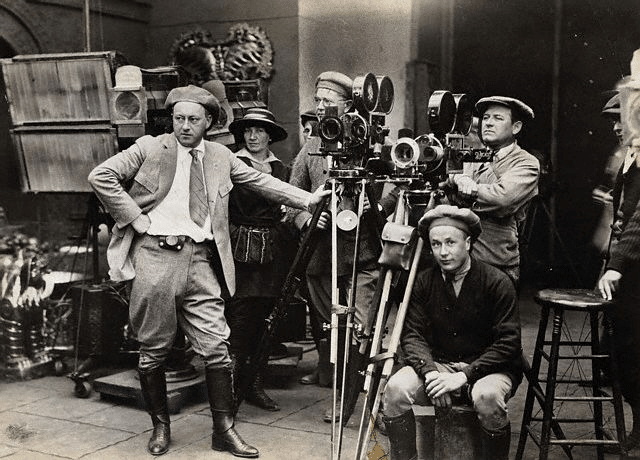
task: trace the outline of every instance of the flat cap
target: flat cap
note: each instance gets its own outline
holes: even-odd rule
[[[316,80],[316,88],[326,88],[337,92],[344,96],[347,99],[351,99],[352,93],[353,80],[346,75],[335,71],[326,71],[319,75]]]
[[[519,118],[523,121],[531,121],[534,117],[534,111],[526,104],[518,99],[502,96],[492,96],[488,97],[482,98],[476,103],[475,108],[478,114],[481,115],[485,112],[488,106],[495,104],[502,105],[508,107],[519,114]]]
[[[620,95],[621,94],[617,93],[607,101],[604,106],[601,112],[601,115],[606,116],[620,116],[621,111],[620,110]]]
[[[474,240],[480,235],[482,229],[479,217],[468,208],[461,208],[451,205],[442,204],[426,212],[420,220],[418,226],[420,232],[427,238],[430,229],[434,227],[448,225],[462,230]]]
[[[310,121],[314,122],[318,121],[318,119],[315,110],[310,110],[304,112],[300,114],[300,121],[303,128],[305,124]]]
[[[202,105],[216,121],[219,115],[219,103],[215,96],[209,91],[206,89],[192,85],[189,85],[185,87],[177,87],[171,90],[166,99],[164,108],[169,109],[179,102],[192,102]]]

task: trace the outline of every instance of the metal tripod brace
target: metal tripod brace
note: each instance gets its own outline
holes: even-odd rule
[[[384,326],[391,306],[390,298],[393,278],[401,268],[397,267],[384,267],[381,275],[382,289],[379,302],[376,309],[375,324],[371,321],[362,336],[371,338],[370,343],[362,342],[360,352],[365,353],[369,347],[369,362],[366,371],[363,389],[365,393],[365,401],[360,421],[355,460],[367,460],[367,444],[372,432],[379,409],[382,395],[391,374],[399,344],[402,330],[424,244],[424,240],[420,236],[413,254],[405,290],[393,327],[387,352],[381,353]],[[437,190],[428,189],[424,191],[404,191],[400,193],[393,219],[395,223],[407,224],[409,216],[410,201],[413,196],[429,194],[429,200],[426,210],[434,207],[439,197]],[[382,364],[382,372],[377,386],[374,390],[374,371]],[[371,414],[367,417],[368,407],[371,407]]]
[[[350,346],[354,329],[360,327],[354,324],[354,318],[357,284],[357,271],[361,234],[361,217],[364,212],[364,200],[368,181],[364,178],[344,180],[330,178],[331,190],[331,267],[332,303],[331,323],[330,362],[334,365],[332,391],[332,429],[331,433],[332,459],[340,459],[342,442],[345,384],[346,380]],[[338,220],[337,206],[338,202],[338,193],[337,189],[339,180],[342,184],[343,190],[358,197],[355,231],[355,239],[351,279],[351,287],[347,305],[340,305],[338,270],[338,253],[337,242]],[[342,363],[342,375],[340,389],[340,401],[339,416],[336,418],[336,411],[338,387],[338,371],[339,327],[341,318],[345,318],[344,353]]]

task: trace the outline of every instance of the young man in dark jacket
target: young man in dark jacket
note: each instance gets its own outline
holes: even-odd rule
[[[470,256],[471,244],[481,232],[480,219],[472,211],[448,205],[440,205],[425,214],[420,222],[420,229],[428,239],[436,264],[417,275],[401,339],[406,365],[390,378],[384,394],[385,420],[391,447],[391,459],[396,460],[416,458],[415,422],[411,404],[432,404],[438,407],[450,407],[456,398],[471,398],[483,431],[483,457],[488,460],[507,459],[509,450],[510,438],[510,424],[507,411],[507,402],[522,379],[521,358],[521,335],[516,292],[512,282],[503,272]]]

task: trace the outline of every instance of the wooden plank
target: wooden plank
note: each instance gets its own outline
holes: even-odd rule
[[[100,163],[116,153],[117,147],[115,129],[107,131],[87,131],[83,132],[73,131],[13,131],[14,144],[19,155],[24,173],[22,188],[24,192],[92,192],[87,180],[88,173]]]
[[[77,122],[85,122],[95,120],[110,120],[109,96],[112,85],[110,62],[103,56],[90,59],[74,57],[44,60],[40,58],[16,60],[1,60],[13,126],[19,126],[26,123]]]

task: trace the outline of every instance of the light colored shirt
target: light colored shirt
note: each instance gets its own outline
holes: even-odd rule
[[[192,157],[190,153],[190,148],[185,147],[178,143],[176,172],[170,189],[166,197],[153,209],[148,213],[151,223],[147,231],[148,235],[183,235],[191,237],[196,242],[213,239],[210,216],[206,217],[204,224],[201,228],[191,219],[189,211],[189,202],[190,194],[189,190],[190,172]],[[204,153],[204,140],[196,148],[201,167]]]
[[[478,185],[478,194],[471,209],[481,218],[482,232],[473,246],[473,255],[480,260],[498,267],[514,267],[519,265],[520,259],[518,244],[518,226],[525,220],[528,201],[538,194],[538,182],[540,170],[539,161],[521,148],[515,142],[495,152],[492,163],[464,163],[464,174],[472,178]]]

